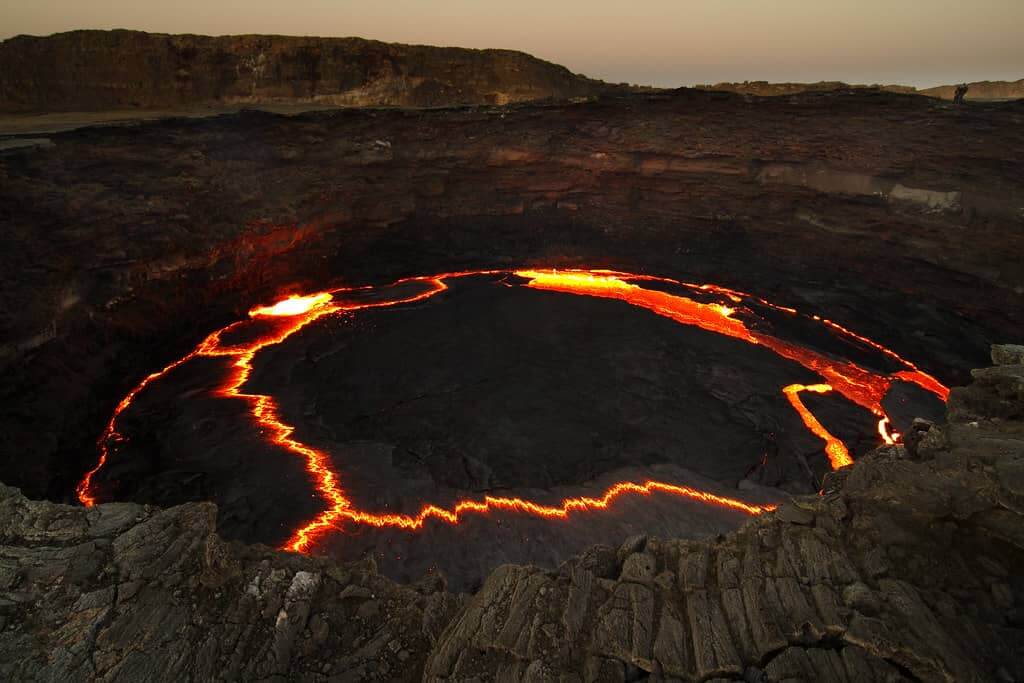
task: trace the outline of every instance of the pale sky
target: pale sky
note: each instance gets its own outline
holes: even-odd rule
[[[80,28],[125,28],[167,33],[230,34],[255,33],[361,37],[394,42],[522,50],[598,79],[670,87],[724,81],[750,80],[791,81],[842,80],[854,83],[902,83],[921,87],[973,80],[1014,80],[1024,77],[1024,0],[500,0],[95,0],[0,0],[0,39],[19,34],[43,35]]]

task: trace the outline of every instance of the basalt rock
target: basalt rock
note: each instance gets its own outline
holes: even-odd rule
[[[909,680],[944,681],[1019,680],[1023,675],[1024,623],[1022,619],[1024,540],[1021,500],[1024,445],[1019,423],[984,418],[965,424],[952,413],[948,426],[933,426],[919,446],[924,462],[910,462],[901,446],[879,449],[847,469],[841,485],[823,496],[799,499],[729,535],[708,542],[649,539],[641,548],[625,547],[617,578],[599,577],[579,560],[568,561],[557,573],[510,565],[497,570],[446,631],[427,662],[427,680],[628,680],[626,671],[640,671],[662,680],[791,680],[824,681]],[[972,387],[980,393],[996,394],[995,385],[979,380]]]
[[[0,488],[0,671],[5,680],[166,680],[226,678],[310,680],[549,681],[703,680],[793,681],[1013,681],[1024,675],[1024,423],[982,414],[966,423],[951,411],[949,424],[929,427],[912,461],[901,446],[881,448],[843,470],[837,484],[824,495],[799,498],[731,534],[699,542],[633,536],[618,549],[597,547],[553,571],[510,565],[497,569],[472,598],[449,594],[438,578],[405,587],[379,577],[371,563],[345,565],[222,541],[214,531],[214,508],[204,503],[163,510],[130,504],[104,504],[89,510],[28,500],[12,488]],[[972,389],[995,396],[987,405],[1008,400],[992,382],[977,380]]]
[[[378,576],[372,564],[341,567],[310,558],[284,555],[265,548],[225,544],[214,532],[216,509],[207,504],[191,504],[163,510],[129,504],[103,505],[90,510],[27,501],[14,489],[0,486],[0,676],[5,680],[208,680],[337,679],[418,680],[425,656],[464,598],[442,592],[443,585],[399,586]]]

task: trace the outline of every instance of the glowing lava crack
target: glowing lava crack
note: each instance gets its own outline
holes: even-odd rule
[[[293,439],[294,427],[283,421],[273,396],[244,393],[243,389],[252,371],[252,360],[261,349],[278,344],[303,328],[326,316],[373,308],[393,306],[426,299],[447,290],[446,280],[465,276],[511,274],[507,271],[469,271],[403,279],[394,285],[413,285],[425,288],[408,296],[381,301],[355,303],[338,301],[337,295],[369,291],[374,288],[344,288],[302,296],[291,296],[272,305],[251,309],[249,317],[270,331],[249,342],[229,344],[222,341],[227,334],[238,331],[249,321],[235,322],[207,336],[192,352],[144,378],[119,402],[99,441],[100,459],[76,487],[79,500],[87,507],[97,503],[93,477],[105,464],[113,448],[124,438],[117,430],[118,419],[144,388],[196,357],[233,357],[229,379],[214,390],[215,395],[247,401],[253,418],[271,442],[303,458],[316,490],[328,506],[314,519],[295,531],[283,546],[290,551],[309,551],[319,538],[346,523],[417,530],[431,519],[456,525],[465,514],[503,510],[550,518],[565,518],[575,512],[607,509],[620,495],[670,494],[755,515],[774,509],[772,505],[757,505],[691,488],[658,481],[616,483],[599,497],[568,498],[553,507],[521,498],[486,496],[481,500],[462,500],[449,509],[426,504],[417,515],[373,513],[355,508],[340,485],[328,454]],[[876,373],[844,360],[838,360],[748,327],[736,314],[744,301],[752,301],[789,315],[800,315],[796,310],[774,304],[745,293],[712,285],[697,285],[664,278],[602,270],[522,270],[513,273],[527,280],[526,286],[537,289],[625,301],[682,324],[690,325],[767,348],[819,375],[825,382],[811,385],[793,384],[780,388],[807,428],[825,443],[825,451],[834,469],[853,462],[844,443],[829,433],[804,404],[798,394],[836,392],[878,416],[878,434],[889,444],[900,438],[891,432],[881,402],[895,379],[913,383],[945,400],[949,392],[940,382],[894,352],[831,321],[814,315],[806,317],[831,329],[834,333],[882,353],[905,368],[890,375]],[[661,282],[728,299],[729,303],[708,303],[640,286],[638,282]]]

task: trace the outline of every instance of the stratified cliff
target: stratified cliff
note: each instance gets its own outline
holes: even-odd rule
[[[918,422],[904,445],[879,449],[829,478],[822,495],[799,498],[727,536],[698,541],[633,537],[617,549],[597,546],[554,571],[511,565],[498,568],[472,599],[448,593],[438,578],[405,587],[378,576],[372,563],[348,565],[225,542],[215,533],[215,506],[198,502],[164,510],[132,504],[107,504],[88,509],[27,500],[15,489],[0,486],[0,676],[5,680],[209,680],[213,679],[527,681],[734,680],[873,681],[1012,681],[1024,679],[1024,346],[993,347],[994,367],[975,371],[972,386],[951,393],[947,426]]]
[[[121,30],[113,31],[76,31],[45,37],[19,36],[0,43],[0,112],[46,112],[179,107],[216,104],[305,103],[324,105],[425,107],[491,103],[495,104],[549,98],[568,98],[591,95],[609,88],[605,84],[570,73],[567,69],[520,52],[504,50],[477,50],[391,44],[361,39],[248,35],[219,37],[156,34]]]

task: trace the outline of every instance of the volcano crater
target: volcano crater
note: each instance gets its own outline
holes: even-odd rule
[[[325,503],[339,507],[314,470],[329,471],[345,509],[412,520],[428,506],[457,512],[461,501],[514,500],[556,511],[569,500],[596,500],[623,482],[663,482],[761,507],[782,499],[787,492],[814,492],[831,466],[820,435],[810,432],[781,390],[796,383],[813,386],[819,375],[764,345],[688,324],[625,300],[548,291],[509,271],[405,280],[386,287],[334,291],[328,311],[292,329],[288,310],[281,309],[287,330],[281,334],[277,317],[258,315],[212,334],[191,358],[144,387],[124,409],[106,460],[90,484],[100,498],[170,505],[190,500],[211,500],[219,504],[219,528],[225,536],[351,559],[372,556],[388,575],[408,581],[439,569],[455,587],[471,588],[499,563],[514,561],[553,565],[590,546],[642,531],[696,537],[735,528],[750,512],[659,492],[624,495],[602,509],[575,508],[559,518],[522,508],[472,510],[456,520],[427,515],[414,529],[322,511]],[[736,294],[695,290],[664,282],[646,282],[643,290],[709,308],[725,320],[741,314],[747,323],[795,337],[808,346],[840,356],[850,340],[803,325],[751,299],[741,302],[742,313],[724,307]],[[836,393],[809,396],[804,404],[855,455],[877,444],[876,415]],[[933,397],[901,383],[900,400],[918,414],[941,404]],[[284,439],[259,417],[262,411],[290,430]],[[261,345],[242,361],[235,352],[256,342]],[[324,458],[313,467],[304,448]],[[616,277],[598,276],[632,288]]]

